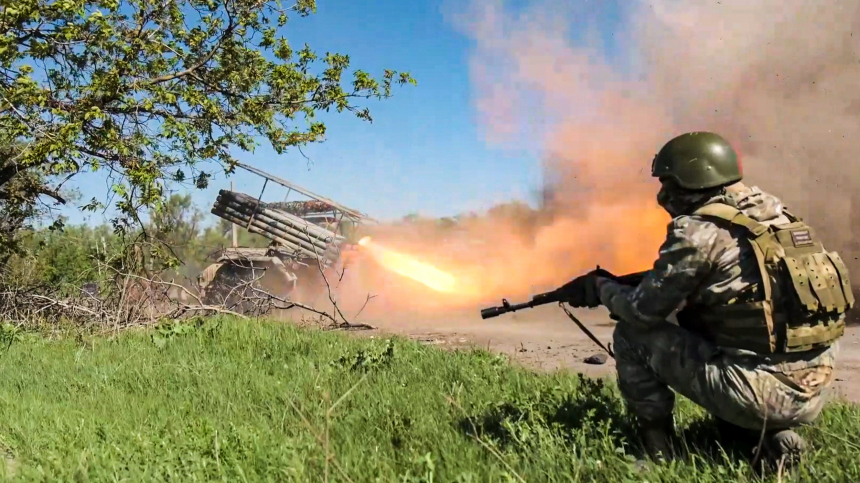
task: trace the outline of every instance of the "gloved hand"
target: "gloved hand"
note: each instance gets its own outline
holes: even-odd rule
[[[614,275],[598,266],[597,269],[586,274],[575,278],[563,286],[559,289],[562,294],[562,298],[573,307],[582,307],[595,308],[601,304],[597,282],[598,278],[616,279]]]

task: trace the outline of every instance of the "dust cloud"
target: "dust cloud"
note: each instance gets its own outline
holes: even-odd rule
[[[437,224],[406,224],[370,230],[380,241],[455,274],[461,286],[456,294],[439,294],[400,276],[392,276],[366,260],[358,262],[349,286],[383,295],[377,310],[390,311],[409,306],[435,310],[491,301],[499,297],[522,297],[562,282],[598,264],[616,272],[648,269],[665,234],[666,215],[655,204],[657,184],[649,178],[650,161],[665,141],[687,130],[710,130],[724,134],[742,154],[747,182],[775,194],[818,229],[828,246],[840,251],[857,273],[860,248],[852,232],[860,227],[860,88],[860,0],[833,2],[782,0],[687,2],[677,0],[619,1],[621,27],[608,39],[598,28],[612,2],[534,2],[517,10],[497,1],[477,1],[448,15],[452,25],[472,42],[469,61],[476,118],[489,146],[500,149],[525,147],[540,152],[546,177],[538,210],[464,219],[456,229],[441,230]]]
[[[754,3],[735,0],[688,5],[671,0],[638,5],[633,39],[640,47],[641,68],[657,102],[669,106],[679,128],[708,128],[725,133],[745,156],[746,178],[784,199],[786,203],[819,230],[827,245],[840,251],[858,272],[858,245],[854,238],[860,228],[860,88],[860,1],[820,2],[796,0],[759,0]]]

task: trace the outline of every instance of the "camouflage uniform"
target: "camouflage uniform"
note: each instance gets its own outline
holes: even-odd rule
[[[788,428],[814,420],[820,412],[825,400],[823,392],[832,382],[836,345],[812,351],[781,354],[759,354],[749,351],[717,346],[698,333],[666,322],[686,304],[713,306],[734,303],[753,294],[761,275],[751,246],[738,227],[724,228],[703,217],[683,215],[707,204],[722,203],[735,207],[751,218],[766,225],[788,223],[779,199],[756,188],[738,183],[727,188],[705,192],[682,192],[663,197],[660,202],[674,217],[653,269],[638,287],[626,287],[606,279],[598,279],[600,302],[622,319],[614,333],[619,388],[631,411],[639,418],[653,420],[671,417],[674,404],[674,390],[690,399],[721,419],[743,428],[761,430],[763,421],[769,429]]]

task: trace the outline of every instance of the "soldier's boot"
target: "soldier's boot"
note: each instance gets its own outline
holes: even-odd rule
[[[761,435],[761,431],[752,430],[740,427],[720,418],[716,417],[716,424],[719,440],[719,444],[726,449],[739,449],[748,450],[756,446]]]
[[[766,432],[763,444],[768,455],[775,463],[780,461],[790,465],[796,462],[799,458],[807,449],[807,443],[801,436],[794,431],[789,429],[782,430],[774,430]]]
[[[648,456],[655,462],[669,461],[675,458],[675,449],[673,446],[673,441],[675,434],[673,417],[669,416],[655,420],[650,420],[638,419],[638,432]]]
[[[787,463],[793,462],[805,451],[807,446],[805,440],[793,430],[771,430],[765,432],[762,444],[765,454],[774,462],[779,462],[784,456]],[[721,419],[717,418],[718,431],[722,442],[730,445],[741,441],[756,446],[761,436],[761,431],[742,428]]]

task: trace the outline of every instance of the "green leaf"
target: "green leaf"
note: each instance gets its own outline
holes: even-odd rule
[[[158,206],[173,183],[186,183],[188,169],[194,166],[193,185],[200,190],[209,186],[211,168],[199,169],[204,164],[226,169],[235,163],[234,150],[253,152],[258,143],[266,142],[278,153],[325,140],[326,126],[314,118],[318,111],[350,112],[361,120],[373,121],[366,100],[390,97],[392,82],[415,84],[409,74],[386,69],[379,78],[351,66],[349,55],[328,52],[320,56],[307,44],[295,51],[283,32],[291,14],[301,18],[316,12],[315,0],[298,0],[289,8],[277,2],[252,2],[225,0],[61,0],[24,0],[7,2],[1,15],[5,35],[0,36],[0,66],[6,87],[0,115],[0,144],[19,143],[27,148],[17,151],[14,162],[33,178],[17,187],[18,200],[30,207],[14,216],[36,217],[35,201],[55,177],[71,176],[82,170],[111,171],[112,186],[81,208],[95,211],[110,192],[119,216],[111,222],[119,234],[140,222],[139,212]],[[14,180],[0,178],[0,190],[6,189]]]

